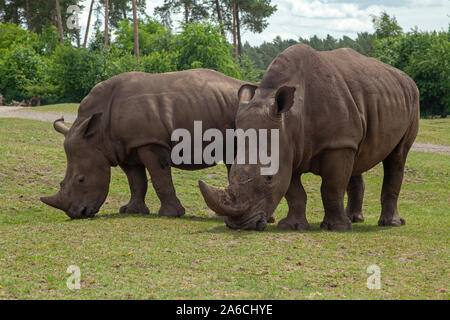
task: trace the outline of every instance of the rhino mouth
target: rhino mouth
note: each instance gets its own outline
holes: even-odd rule
[[[257,212],[257,213],[235,217],[225,217],[224,221],[228,227],[232,229],[251,230],[263,231],[267,225],[267,221],[264,212]]]
[[[70,218],[75,219],[85,219],[94,217],[95,215],[99,210],[100,209],[96,208],[80,205],[82,206],[79,206],[71,207],[66,213]]]

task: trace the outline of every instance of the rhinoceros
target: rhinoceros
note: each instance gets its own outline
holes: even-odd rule
[[[238,90],[245,82],[226,76],[216,71],[205,69],[196,69],[187,71],[159,74],[150,74],[139,72],[124,73],[97,84],[80,104],[77,117],[70,130],[60,118],[54,122],[55,130],[65,135],[64,146],[67,158],[67,169],[59,191],[56,195],[40,198],[44,203],[64,211],[70,218],[87,218],[95,215],[104,202],[109,190],[110,176],[110,167],[119,165],[126,174],[130,186],[131,196],[130,202],[119,209],[120,213],[148,213],[149,209],[145,203],[148,182],[146,169],[150,172],[151,181],[161,204],[159,216],[178,217],[184,214],[185,210],[176,195],[171,176],[171,166],[189,170],[201,169],[215,164],[186,164],[174,165],[171,159],[171,148],[175,144],[170,137],[175,129],[183,128],[193,132],[195,120],[202,121],[203,131],[211,128],[218,129],[222,132],[229,128],[234,128],[234,120],[238,105]]]
[[[210,186],[200,180],[199,187],[208,206],[219,215],[224,216],[228,228],[263,230],[283,196],[287,199],[289,209],[287,216],[278,222],[278,229],[303,230],[310,229],[305,214],[307,197],[300,178],[302,174],[311,172],[322,177],[321,193],[325,214],[320,227],[326,230],[352,230],[352,222],[363,222],[362,205],[365,185],[361,174],[383,161],[384,176],[381,198],[381,215],[378,222],[379,226],[402,226],[406,221],[399,215],[397,204],[402,182],[407,154],[418,132],[419,120],[419,92],[413,80],[400,70],[346,48],[327,52],[319,52],[306,45],[301,44],[290,47],[275,58],[265,73],[259,85],[245,84],[239,90],[239,107],[236,118],[236,129],[279,129],[279,171],[272,175],[260,175],[261,163],[251,164],[233,164],[229,176],[229,185],[226,189]],[[344,209],[345,191],[348,195],[348,206]]]

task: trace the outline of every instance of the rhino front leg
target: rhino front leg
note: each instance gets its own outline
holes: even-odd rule
[[[138,213],[149,214],[149,210],[145,203],[145,197],[147,190],[148,180],[146,174],[144,165],[130,165],[122,164],[120,166],[125,173],[126,173],[130,188],[131,196],[129,203],[121,207],[119,213]]]
[[[292,176],[290,186],[285,196],[288,203],[289,209],[287,217],[283,219],[279,222],[277,227],[282,230],[308,230],[310,227],[308,222],[306,218],[306,210],[307,196],[305,191],[301,183],[299,176]]]
[[[349,218],[352,222],[363,222],[364,220],[362,209],[364,194],[365,187],[363,177],[362,175],[357,175],[351,177],[347,188],[348,202],[347,201],[346,213]]]
[[[173,184],[171,173],[171,168],[170,151],[162,146],[154,145],[147,145],[149,146],[142,147],[138,149],[138,154],[141,161],[145,166],[149,172],[151,177],[151,181],[157,195],[161,203],[161,207],[159,211],[159,216],[175,217],[179,217],[185,214],[185,210],[177,197]]]
[[[344,150],[329,150],[320,160],[320,174],[322,178],[321,192],[322,200],[325,211],[324,219],[320,227],[325,230],[351,230],[352,226],[351,222],[344,210],[344,197],[352,173],[354,158],[354,152],[346,149]]]

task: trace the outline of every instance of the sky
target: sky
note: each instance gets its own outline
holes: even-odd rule
[[[329,0],[272,0],[272,4],[277,5],[277,11],[268,19],[269,25],[261,34],[255,34],[245,30],[242,34],[243,42],[247,41],[253,46],[259,45],[265,41],[271,42],[276,36],[280,36],[284,39],[308,38],[316,34],[322,38],[329,34],[338,39],[344,35],[355,38],[358,32],[373,32],[370,15],[385,11],[390,15],[395,17],[405,32],[416,26],[422,31],[447,30],[450,22],[450,0]],[[164,0],[147,0],[147,14],[153,16],[154,8],[162,4]],[[80,18],[82,31],[87,20],[87,9]],[[174,21],[179,21],[183,19],[183,14],[175,17]]]

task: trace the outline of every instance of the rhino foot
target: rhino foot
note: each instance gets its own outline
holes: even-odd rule
[[[306,221],[293,220],[291,219],[285,218],[281,220],[280,220],[277,226],[278,229],[283,230],[309,230],[310,228],[309,223]]]
[[[352,223],[357,223],[364,222],[364,217],[362,212],[355,212],[357,213],[353,213],[347,214],[349,218]]]
[[[180,217],[184,215],[185,213],[185,208],[180,204],[176,205],[162,205],[159,211],[159,216],[172,217]]]
[[[135,213],[148,214],[150,213],[149,208],[148,208],[144,202],[138,203],[131,202],[125,205],[120,208],[119,213]]]
[[[378,224],[380,226],[394,226],[396,227],[405,225],[406,223],[405,219],[399,216],[398,217],[390,218],[392,219],[384,218],[380,217]]]
[[[336,221],[331,220],[327,220],[323,219],[325,220],[321,223],[320,227],[322,230],[339,231],[352,230],[352,225],[350,220],[344,221],[340,220]]]

